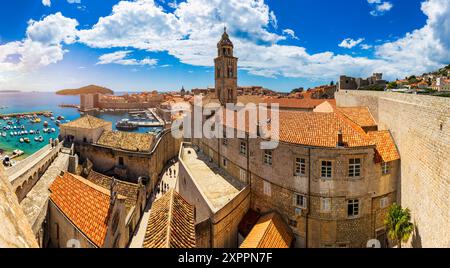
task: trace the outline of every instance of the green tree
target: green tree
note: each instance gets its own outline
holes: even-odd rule
[[[398,87],[398,85],[395,81],[393,82],[388,83],[388,89],[394,89]]]
[[[398,243],[398,247],[401,248],[401,244],[408,241],[414,229],[414,225],[411,221],[411,217],[410,212],[408,208],[404,209],[399,205],[394,203],[390,208],[385,220],[385,224],[387,228],[388,232],[388,236],[392,241],[396,241]]]

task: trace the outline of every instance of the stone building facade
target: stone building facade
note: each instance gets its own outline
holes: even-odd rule
[[[414,233],[409,244],[413,247],[448,247],[450,243],[450,204],[449,200],[450,192],[449,182],[450,178],[450,100],[447,98],[396,93],[360,91],[341,91],[336,95],[338,106],[367,106],[379,124],[379,129],[390,129],[397,145],[402,159],[401,168],[401,176],[398,187],[398,200],[401,205],[410,209],[415,229]]]
[[[230,173],[233,177],[249,184],[251,188],[251,208],[261,214],[273,211],[279,212],[290,225],[295,235],[297,247],[364,247],[369,239],[376,238],[385,239],[385,233],[383,220],[389,205],[396,201],[396,192],[399,167],[399,161],[395,160],[388,163],[389,172],[383,175],[382,162],[375,163],[376,149],[374,145],[358,148],[329,148],[288,143],[281,143],[278,148],[271,152],[273,161],[271,166],[264,162],[265,151],[260,149],[261,139],[235,139],[227,139],[227,145],[223,146],[223,140],[197,139],[193,142],[212,157],[213,161]],[[348,176],[350,159],[359,159],[361,163],[361,174],[357,178]],[[331,161],[331,178],[322,178],[322,161]],[[355,215],[349,215],[348,207],[350,200],[357,200]],[[297,174],[298,164],[297,159],[302,159],[304,167],[304,174]],[[247,154],[241,154],[241,144],[245,144]]]

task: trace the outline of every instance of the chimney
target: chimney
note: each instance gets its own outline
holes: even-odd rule
[[[116,187],[117,183],[115,178],[113,176],[112,179],[110,186],[110,204],[113,205],[114,205],[117,198],[117,194]]]
[[[343,135],[342,130],[339,130],[337,136],[338,134],[338,138],[337,147],[344,147]]]

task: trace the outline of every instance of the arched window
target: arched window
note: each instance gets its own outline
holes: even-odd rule
[[[234,76],[233,72],[233,68],[234,67],[230,66],[228,68],[228,76],[229,78],[233,78]]]

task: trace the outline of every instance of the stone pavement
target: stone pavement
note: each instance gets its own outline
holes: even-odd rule
[[[162,190],[158,193],[157,189],[164,189],[163,185],[168,185],[170,189],[175,189],[178,177],[178,172],[179,162],[174,163],[176,164],[168,165],[165,170],[160,177],[160,180],[155,189],[154,192],[147,202],[147,205],[144,211],[139,224],[131,241],[129,248],[142,248],[148,223],[149,218],[151,211],[151,207],[154,201],[158,199],[163,195]],[[169,169],[172,170],[172,177],[169,173]],[[173,173],[175,170],[175,175]]]
[[[38,228],[44,219],[46,214],[46,208],[47,206],[50,194],[49,188],[55,179],[57,175],[60,175],[61,171],[67,171],[69,162],[69,154],[60,153],[47,170],[32,189],[22,201],[20,204],[23,209],[25,215],[30,223],[34,229]],[[45,213],[42,213],[44,209]]]

